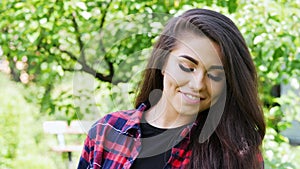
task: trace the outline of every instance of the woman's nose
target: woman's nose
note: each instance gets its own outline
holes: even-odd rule
[[[192,75],[189,82],[189,87],[192,89],[197,92],[203,89],[204,87],[205,89],[205,77],[203,73],[198,73],[193,75]]]

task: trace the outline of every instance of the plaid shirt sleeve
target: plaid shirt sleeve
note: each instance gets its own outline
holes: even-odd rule
[[[96,122],[89,131],[89,132],[84,142],[83,150],[82,151],[78,166],[78,169],[92,169],[94,164],[94,159],[95,151],[94,153],[95,147],[95,141],[97,130],[97,128]],[[99,151],[98,150],[97,155],[99,159],[99,156],[103,156],[102,155],[101,151]],[[105,118],[102,119],[97,122],[97,123],[101,123],[105,121],[104,120]]]
[[[128,128],[133,129],[136,123],[132,123],[131,119],[135,116],[134,111],[121,111],[106,115],[106,116],[98,121],[93,125],[89,131],[88,135],[85,140],[84,145],[78,165],[78,169],[88,169],[111,168],[129,168],[133,161],[136,157],[141,146],[140,141],[138,141],[137,136],[131,135],[132,134]]]

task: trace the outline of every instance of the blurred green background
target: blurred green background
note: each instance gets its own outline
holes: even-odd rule
[[[74,0],[1,0],[0,5],[0,144],[0,169],[16,168],[49,169],[55,168],[62,169],[67,167],[67,155],[51,151],[50,145],[58,144],[54,135],[44,134],[42,126],[45,120],[65,120],[69,123],[73,120],[95,120],[110,112],[122,109],[132,109],[136,85],[145,66],[145,61],[149,56],[152,46],[168,19],[179,14],[188,9],[197,7],[216,10],[231,18],[238,26],[246,40],[256,65],[259,76],[259,93],[264,109],[267,126],[267,133],[262,147],[265,163],[265,168],[284,169],[295,169],[300,168],[300,149],[296,146],[290,146],[287,138],[282,136],[280,132],[290,127],[292,120],[300,120],[300,81],[300,0],[213,0],[155,0],[151,1],[143,0],[107,0],[103,1],[89,0],[84,1]],[[70,139],[79,143],[83,142],[84,136],[80,136]],[[73,154],[74,163],[77,163],[80,152]]]

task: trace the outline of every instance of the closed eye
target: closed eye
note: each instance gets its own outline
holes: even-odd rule
[[[209,78],[217,82],[223,80],[223,77],[221,76],[215,76],[209,73],[207,74],[208,78]]]
[[[185,72],[192,72],[196,70],[193,68],[186,67],[181,64],[179,64],[180,69],[184,71]]]

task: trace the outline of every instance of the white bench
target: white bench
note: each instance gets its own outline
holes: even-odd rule
[[[63,153],[67,153],[68,155],[69,167],[67,168],[71,168],[72,164],[72,152],[78,152],[82,151],[83,147],[83,142],[82,140],[82,144],[72,144],[66,143],[65,136],[70,134],[74,135],[79,134],[87,134],[88,131],[94,122],[90,121],[77,121],[77,120],[71,122],[69,126],[66,121],[45,121],[43,124],[43,129],[45,133],[49,134],[53,134],[57,136],[58,145],[54,146],[51,147],[52,150],[56,152]]]

